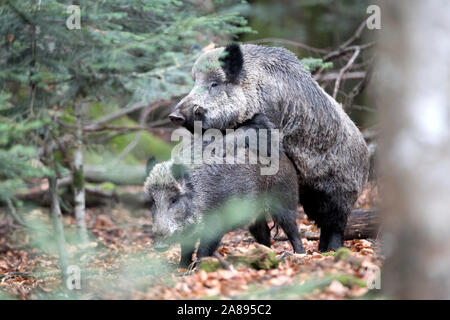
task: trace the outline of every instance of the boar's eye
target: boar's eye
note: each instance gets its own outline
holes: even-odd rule
[[[172,204],[176,204],[174,203],[178,202],[179,198],[178,196],[174,196],[169,199],[171,205]]]
[[[216,82],[212,82],[210,85],[210,89],[214,88],[218,86],[218,83]]]
[[[154,198],[150,196],[148,199],[148,203],[150,207],[153,207],[155,203]]]

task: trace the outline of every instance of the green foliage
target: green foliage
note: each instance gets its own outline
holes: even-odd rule
[[[332,48],[337,46],[350,37],[360,23],[367,17],[366,10],[370,3],[366,0],[359,1],[345,0],[336,1],[332,0],[306,0],[284,1],[257,0],[252,2],[252,7],[245,12],[249,19],[249,25],[258,31],[258,35],[246,34],[242,40],[245,41],[266,38],[282,38],[302,42],[311,46],[319,48]],[[312,53],[307,50],[294,46],[286,46],[299,56],[310,56]]]
[[[345,286],[350,288],[354,286],[357,286],[362,288],[366,288],[367,286],[366,282],[363,280],[353,275],[347,274],[340,274],[342,275],[331,276],[333,275],[328,276],[332,279],[335,279]]]
[[[26,187],[25,181],[33,177],[40,177],[51,174],[51,171],[39,162],[32,162],[37,156],[38,149],[28,145],[27,134],[43,125],[43,121],[34,120],[24,121],[20,123],[14,123],[5,118],[4,122],[0,123],[0,201],[2,202],[12,198],[15,193]]]
[[[28,178],[41,177],[51,172],[45,166],[37,167],[31,165],[32,159],[42,159],[42,147],[54,142],[57,137],[74,133],[73,127],[75,123],[74,110],[86,104],[85,112],[92,105],[98,112],[86,112],[85,123],[107,115],[103,107],[112,100],[125,107],[137,102],[146,104],[179,96],[188,91],[192,84],[190,69],[193,62],[200,53],[199,49],[212,41],[225,43],[237,34],[250,31],[245,20],[233,9],[235,5],[241,5],[241,1],[217,1],[211,9],[201,7],[190,1],[166,0],[122,0],[100,1],[80,0],[76,2],[81,10],[81,29],[69,30],[66,24],[70,14],[66,11],[73,1],[66,0],[50,1],[6,0],[0,2],[0,133],[0,200],[12,197],[12,191],[24,186]],[[151,135],[143,132],[139,145],[135,149],[154,154],[161,159],[167,158],[170,147]],[[112,142],[117,144],[116,153],[134,138],[135,133],[123,137],[116,137]],[[62,169],[64,155],[56,152],[51,158]],[[124,160],[132,162],[133,154]],[[137,158],[146,160],[147,154]]]
[[[324,255],[322,256],[336,256],[336,252],[324,252],[320,254]]]
[[[319,58],[304,58],[299,61],[302,63],[306,70],[311,71],[313,71],[319,68],[328,69],[326,68],[330,68],[334,65],[333,64],[332,62],[323,62],[323,60]]]
[[[226,257],[225,261],[237,269],[244,267],[252,268],[258,270],[269,270],[277,267],[281,261],[276,257],[276,253],[269,248],[261,245],[256,246],[250,251],[244,255],[240,254],[231,254]],[[199,269],[208,272],[214,272],[224,267],[217,259],[213,257],[207,257],[202,259],[200,264]]]
[[[241,265],[244,265],[257,270],[267,270],[275,268],[279,265],[280,261],[276,256],[276,253],[271,249],[261,245],[259,245],[252,249],[250,252],[245,255],[231,255],[227,257],[227,261],[238,267]]]
[[[336,253],[335,258],[335,260],[336,262],[341,260],[346,261],[351,257],[351,252],[348,248],[342,247],[341,248],[340,247]]]
[[[217,259],[210,257],[208,257],[201,260],[201,265],[200,263],[199,269],[204,271],[207,272],[214,272],[222,268],[221,264],[220,263]]]
[[[153,155],[159,161],[164,161],[169,159],[171,154],[172,146],[146,131],[132,132],[114,137],[105,144],[90,146],[86,153],[85,162],[87,163],[100,165],[110,163],[114,163],[116,158],[134,139],[139,138],[135,148],[128,153],[122,160],[123,163],[130,165],[138,165],[146,161],[148,157]],[[121,118],[111,122],[111,125],[130,127],[137,126],[138,123],[128,118]],[[94,114],[104,114],[105,110],[117,110],[117,109],[104,106],[101,104],[97,104],[89,110]]]
[[[63,107],[70,105],[80,97],[94,97],[100,100],[107,96],[127,97],[126,104],[138,101],[149,102],[182,94],[191,86],[189,68],[198,51],[190,50],[194,44],[205,45],[211,40],[203,35],[209,34],[220,38],[249,30],[244,19],[232,11],[224,14],[201,12],[189,1],[158,0],[104,1],[78,1],[81,9],[81,29],[68,30],[65,20],[70,16],[66,11],[71,1],[43,1],[36,5],[27,0],[5,1],[1,6],[0,23],[2,27],[0,34],[3,42],[0,48],[1,64],[0,75],[1,87],[6,93],[13,85],[27,87],[31,82],[36,85],[36,108],[45,108],[56,105]],[[28,113],[31,93],[27,92],[22,100],[18,102],[23,113]]]

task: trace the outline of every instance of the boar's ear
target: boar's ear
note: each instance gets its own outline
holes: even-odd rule
[[[226,46],[219,60],[221,63],[222,68],[227,76],[227,80],[232,83],[236,83],[239,75],[242,70],[243,64],[243,55],[241,49],[239,45],[235,43]]]
[[[146,175],[148,176],[150,172],[151,172],[153,168],[156,164],[157,162],[154,156],[150,156],[152,157],[149,157],[146,163]]]
[[[187,167],[183,164],[179,164],[175,163],[171,166],[171,171],[173,176],[175,179],[175,180],[179,181],[188,177],[189,175],[189,171]]]

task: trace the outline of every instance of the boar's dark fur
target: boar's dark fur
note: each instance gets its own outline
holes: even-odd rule
[[[273,175],[260,175],[261,164],[192,164],[186,165],[176,163],[172,160],[157,164],[152,169],[145,183],[145,190],[150,200],[153,219],[152,229],[155,248],[163,250],[168,248],[172,242],[180,242],[182,251],[180,265],[185,267],[191,263],[196,241],[200,238],[197,254],[198,259],[207,256],[211,256],[217,248],[224,234],[236,228],[250,224],[249,230],[258,242],[270,247],[270,231],[266,221],[266,214],[271,215],[273,219],[283,230],[290,241],[295,252],[304,253],[296,222],[298,199],[298,193],[295,168],[288,158],[283,153],[279,160],[279,171]],[[227,215],[226,210],[217,210],[227,202],[235,198],[259,204],[255,208],[256,212],[252,212],[242,221],[230,223],[233,219]],[[248,127],[261,128],[271,126],[257,115],[254,124],[248,123]],[[213,226],[224,226],[218,229]]]
[[[195,63],[192,72],[195,82],[194,89],[176,105],[175,111],[182,115],[189,115],[193,107],[202,107],[201,118],[203,129],[213,128],[222,130],[238,126],[259,113],[266,115],[281,132],[285,153],[296,167],[300,202],[309,218],[315,221],[321,229],[319,251],[336,250],[343,244],[343,236],[348,216],[367,179],[369,162],[367,146],[360,132],[339,104],[322,89],[291,52],[283,48],[233,44],[223,48],[218,48],[202,54]],[[190,128],[192,119],[186,118],[184,126]]]

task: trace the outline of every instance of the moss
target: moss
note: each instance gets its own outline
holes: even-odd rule
[[[83,186],[84,182],[84,178],[83,169],[82,166],[80,170],[74,170],[73,173],[73,186],[74,188],[80,190]]]
[[[64,109],[63,114],[62,112],[61,120],[66,123],[70,124],[74,124],[75,122],[75,117],[73,113],[73,108],[71,107],[67,107],[69,108]]]
[[[134,165],[138,164],[142,161],[146,160],[150,155],[154,155],[158,161],[163,161],[169,159],[172,148],[173,147],[158,138],[147,132],[142,132],[138,143],[134,149],[124,158],[126,164]],[[110,141],[109,146],[111,146],[113,152],[117,153],[117,154],[121,152],[134,140],[137,133],[130,133],[120,136],[116,137]],[[136,125],[133,121],[129,126]]]
[[[359,278],[352,275],[344,274],[343,275],[339,275],[335,277],[333,277],[343,285],[350,288],[354,286],[362,287],[363,288],[367,287],[367,285],[365,281]]]
[[[250,267],[251,263],[250,259],[248,256],[236,255],[231,255],[226,258],[226,261],[233,265],[236,268],[243,267],[241,266],[246,266]]]
[[[122,162],[129,165],[139,165],[145,162],[152,154],[159,161],[164,161],[170,158],[171,151],[173,146],[165,142],[148,132],[144,131],[140,131],[140,138],[138,143],[132,151],[125,156]],[[95,146],[86,152],[85,163],[104,165],[110,159],[115,159],[135,138],[138,133],[138,131],[118,136],[112,139],[103,145]],[[102,103],[92,103],[87,111],[89,117],[95,119],[99,119],[120,109],[120,107],[114,101]],[[124,116],[108,123],[108,125],[115,126],[133,127],[138,125],[137,122],[128,117]]]
[[[251,266],[256,269],[264,269],[266,270],[277,267],[280,261],[280,260],[276,258],[276,256],[275,252],[268,248],[263,246],[259,246],[252,250],[251,256],[252,258]]]
[[[120,108],[117,104],[109,102],[99,103],[101,102],[95,102],[91,104],[90,105],[90,106],[87,113],[88,113],[89,117],[95,119],[99,119],[103,117],[107,114],[114,112],[120,109]]]
[[[129,165],[138,165],[142,164],[147,160],[149,156],[154,156],[159,161],[164,161],[170,158],[171,152],[173,146],[163,141],[150,133],[142,130],[140,136],[137,146],[123,158],[122,163]],[[138,132],[132,132],[130,133],[118,136],[112,139],[105,144],[97,147],[91,148],[90,151],[86,152],[86,163],[97,164],[103,165],[110,159],[115,159],[135,138]],[[117,123],[111,123],[111,125],[132,126],[137,126],[136,122],[129,119],[124,119]]]
[[[100,189],[106,191],[114,191],[116,187],[115,184],[114,184],[110,182],[105,182],[97,186]]]
[[[216,271],[222,267],[219,261],[214,258],[205,258],[201,260],[201,263],[199,269],[208,272],[212,272]]]
[[[322,256],[336,256],[336,252],[325,252],[320,254],[324,255]]]
[[[63,157],[60,151],[59,150],[55,150],[53,153],[53,157],[56,162],[58,163],[62,163],[63,161]]]
[[[339,248],[335,255],[335,259],[334,259],[336,262],[341,260],[346,261],[351,257],[351,251],[347,248],[342,247],[340,248]]]
[[[231,255],[226,259],[229,263],[233,264],[236,268],[244,265],[257,270],[262,270],[260,269],[268,270],[277,267],[280,261],[276,256],[276,253],[269,248],[262,246],[256,246],[249,254],[244,256],[240,255],[239,256]]]

